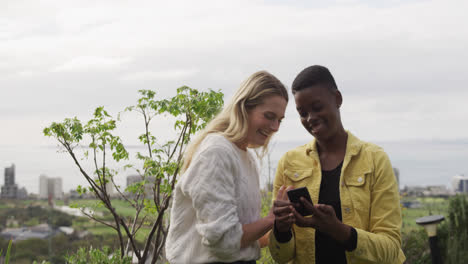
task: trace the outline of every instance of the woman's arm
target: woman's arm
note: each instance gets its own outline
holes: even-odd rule
[[[374,182],[371,188],[370,215],[369,222],[369,229],[365,230],[356,228],[358,238],[356,250],[353,252],[354,257],[375,263],[403,263],[405,259],[404,255],[401,249],[401,227],[402,223],[399,193],[392,167],[389,159],[387,155],[383,150],[379,149],[373,153],[374,167],[375,165],[374,176]]]
[[[284,183],[284,168],[283,164],[287,158],[287,153],[279,161],[277,169],[275,178],[274,185],[273,197],[275,197],[274,203],[278,203],[278,209],[281,211],[277,213],[279,214],[274,218],[281,221],[276,223],[276,224],[280,225],[282,230],[287,228],[291,233],[291,238],[287,241],[280,242],[276,236],[274,231],[271,232],[269,238],[269,244],[268,244],[271,255],[276,262],[281,263],[286,263],[292,259],[293,259],[295,252],[295,240],[293,232],[291,230],[291,226],[294,220],[294,217],[288,218],[289,212],[282,212],[291,205],[285,198]],[[287,221],[291,221],[290,223]]]
[[[232,154],[232,152],[227,146],[221,144],[212,146],[200,153],[194,158],[188,170],[181,188],[184,194],[191,198],[193,208],[196,214],[195,222],[193,224],[201,237],[201,243],[205,246],[216,256],[221,259],[229,259],[239,253],[243,232],[243,228],[238,216],[237,211],[238,206],[235,191],[236,177],[234,174],[236,165],[236,161]]]
[[[241,248],[243,248],[248,247],[251,243],[255,242],[264,236],[273,226],[274,220],[274,216],[273,214],[269,214],[269,215],[255,222],[247,224],[242,225],[243,234],[241,240]]]

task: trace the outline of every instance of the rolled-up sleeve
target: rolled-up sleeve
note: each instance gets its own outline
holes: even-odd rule
[[[233,160],[232,153],[227,149],[220,146],[216,146],[207,149],[195,157],[191,164],[186,176],[187,178],[182,187],[183,192],[192,199],[192,204],[196,214],[195,228],[202,238],[202,243],[216,256],[220,258],[228,258],[239,252],[241,238],[243,234],[242,225],[239,220],[237,212],[237,200],[235,196],[236,181],[234,171],[236,164]]]

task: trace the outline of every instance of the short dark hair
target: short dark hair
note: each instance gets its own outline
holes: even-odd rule
[[[330,91],[338,90],[336,83],[333,76],[327,68],[323,66],[318,65],[314,65],[306,68],[299,73],[294,80],[292,86],[292,94],[303,89],[308,88],[312,86],[321,84],[322,85],[326,85],[326,87],[330,89]]]

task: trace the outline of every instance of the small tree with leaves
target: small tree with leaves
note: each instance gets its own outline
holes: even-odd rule
[[[59,144],[70,156],[90,186],[78,186],[77,191],[82,194],[91,191],[97,198],[101,206],[105,207],[112,216],[112,221],[104,221],[82,207],[82,212],[92,219],[115,230],[119,240],[121,259],[133,252],[137,258],[139,263],[144,263],[148,260],[155,264],[158,259],[163,259],[163,250],[169,226],[164,219],[172,196],[172,192],[181,169],[183,153],[192,136],[199,130],[204,128],[209,120],[219,111],[223,104],[223,93],[214,91],[202,92],[184,86],[177,89],[177,95],[169,99],[156,100],[156,92],[149,90],[139,90],[140,97],[136,105],[128,107],[114,119],[103,107],[98,107],[94,112],[94,117],[87,122],[83,122],[76,118],[68,118],[61,122],[55,122],[43,130],[45,136],[56,138]],[[129,154],[121,138],[114,133],[118,125],[122,123],[120,115],[127,112],[137,112],[143,119],[143,132],[138,138],[144,147],[145,151],[136,153],[136,158],[141,161],[142,165],[124,164],[129,158]],[[159,142],[156,134],[151,131],[151,122],[162,115],[169,115],[173,117],[174,123],[175,137],[171,140],[164,142]],[[109,159],[113,159],[120,169],[134,169],[139,175],[142,180],[123,189],[113,181],[120,170],[109,166]],[[135,214],[130,218],[124,216],[117,211],[108,189],[109,184],[113,185],[120,197],[134,208]],[[142,231],[141,226],[149,227],[143,243],[137,243],[137,234]],[[85,162],[90,162],[93,168],[90,172],[86,170]],[[158,127],[157,130],[168,130],[168,127]],[[149,195],[147,185],[151,185],[151,192]],[[85,150],[80,146],[88,146]]]

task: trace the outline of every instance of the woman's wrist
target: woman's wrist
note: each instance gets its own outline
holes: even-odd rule
[[[351,238],[351,227],[347,225],[340,222],[338,222],[338,224],[337,228],[334,228],[331,235],[335,240],[341,243],[343,243],[347,241]]]
[[[267,216],[262,219],[266,222],[266,223],[268,227],[268,229],[272,229],[274,225],[275,220],[275,216],[272,214],[268,214]]]

